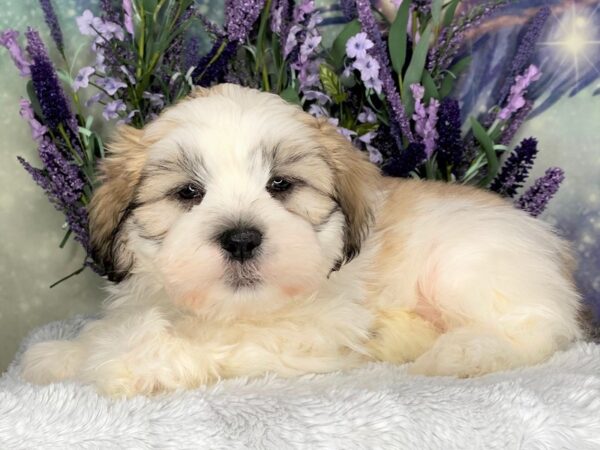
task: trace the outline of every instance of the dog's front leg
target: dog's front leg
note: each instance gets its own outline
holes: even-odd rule
[[[228,350],[227,346],[219,346],[194,339],[178,332],[179,328],[173,325],[158,308],[152,308],[143,313],[138,312],[125,320],[113,320],[110,316],[100,321],[81,338],[87,354],[77,378],[94,385],[102,394],[115,397],[142,395],[149,395],[179,389],[187,389],[210,383],[218,379],[221,373],[220,360]]]

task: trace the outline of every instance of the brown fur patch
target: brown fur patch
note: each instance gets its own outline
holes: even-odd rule
[[[365,154],[359,151],[330,124],[325,120],[315,119],[307,114],[303,114],[303,121],[317,129],[319,133],[317,139],[327,152],[328,161],[335,173],[335,198],[345,215],[347,224],[345,233],[344,262],[348,262],[359,253],[362,242],[366,236],[373,219],[373,208],[377,201],[377,194],[382,177],[377,167],[368,161]]]
[[[96,190],[89,207],[90,230],[91,242],[95,259],[104,265],[110,280],[117,281],[122,278],[130,263],[131,256],[126,254],[125,246],[120,243],[119,226],[127,210],[133,199],[135,188],[138,183],[147,157],[145,147],[142,143],[143,131],[125,126],[118,129],[116,137],[108,147],[108,155],[101,163],[99,172],[102,185]]]

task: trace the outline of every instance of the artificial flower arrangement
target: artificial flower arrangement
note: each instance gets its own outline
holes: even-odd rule
[[[40,0],[46,22],[62,59],[54,65],[36,29],[25,31],[26,47],[24,52],[13,29],[0,34],[0,44],[7,48],[21,76],[28,80],[28,99],[21,99],[20,110],[37,144],[41,165],[38,169],[19,156],[19,161],[66,219],[67,232],[60,247],[72,236],[85,249],[86,259],[74,275],[88,266],[103,275],[103,267],[94,259],[89,242],[86,206],[99,182],[95,169],[105,153],[104,136],[92,110],[100,104],[104,121],[141,128],[167,106],[186,96],[194,87],[229,82],[276,93],[315,116],[326,118],[389,176],[423,178],[475,185],[513,199],[516,207],[539,216],[565,176],[560,168],[551,168],[527,190],[519,196],[538,151],[535,138],[525,139],[511,150],[511,141],[531,110],[532,102],[527,99],[527,87],[538,79],[541,71],[530,63],[535,44],[551,11],[545,6],[528,22],[506,78],[502,80],[495,106],[480,117],[462,117],[458,101],[451,97],[457,77],[469,67],[470,57],[459,54],[468,32],[509,1],[489,0],[467,9],[459,0],[396,0],[397,14],[390,22],[367,0],[343,0],[332,8],[346,19],[331,45],[324,46],[319,26],[323,16],[313,0],[226,0],[223,26],[219,26],[198,12],[193,0],[102,0],[100,17],[87,10],[75,20],[82,35],[90,37],[94,64],[75,68],[78,58],[65,50],[61,28],[50,0]],[[199,28],[212,38],[212,47],[204,55],[200,50]]]

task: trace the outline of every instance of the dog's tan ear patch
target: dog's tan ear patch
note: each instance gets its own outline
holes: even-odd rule
[[[89,206],[89,218],[91,242],[94,259],[104,267],[109,279],[113,281],[119,281],[125,277],[133,262],[133,257],[126,247],[121,227],[132,204],[136,186],[139,182],[146,159],[145,147],[141,144],[142,131],[126,126],[118,128],[115,138],[108,147],[108,156],[100,163],[99,172],[99,180],[102,184],[96,190]]]
[[[327,150],[329,161],[334,171],[335,183],[335,199],[339,204],[346,218],[346,227],[344,241],[344,258],[340,263],[348,262],[360,252],[362,241],[366,236],[373,219],[373,211],[381,177],[379,169],[367,160],[366,155],[357,149],[330,124],[325,120],[314,120],[313,124],[320,130],[321,145]]]

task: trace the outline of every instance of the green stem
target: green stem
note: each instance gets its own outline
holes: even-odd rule
[[[267,23],[271,7],[272,0],[267,0],[261,14],[261,18],[258,32],[257,45],[257,56],[255,68],[255,72],[261,71],[262,75],[263,85],[264,90],[268,92],[270,91],[270,86],[267,67],[266,66],[264,56],[265,53],[264,48],[264,44],[267,27]]]

